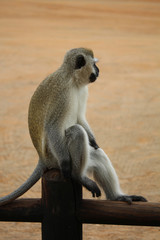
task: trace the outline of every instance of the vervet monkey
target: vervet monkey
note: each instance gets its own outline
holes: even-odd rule
[[[97,78],[99,74],[99,70],[96,65],[97,59],[95,59],[92,51],[84,48],[77,48],[69,51],[65,55],[63,63],[59,69],[47,77],[38,87],[31,100],[29,108],[29,118],[28,116],[29,129],[32,141],[39,155],[39,161],[33,173],[27,181],[18,189],[9,195],[0,199],[0,205],[6,204],[20,196],[34,185],[42,176],[47,169],[58,168],[66,179],[71,177],[77,181],[78,181],[90,191],[92,192],[93,197],[99,197],[101,192],[97,184],[104,190],[107,199],[125,201],[130,203],[133,201],[146,201],[144,197],[134,195],[130,196],[126,195],[121,191],[118,178],[114,169],[109,159],[102,149],[97,144],[94,136],[85,116],[88,91],[88,84],[94,82]],[[96,182],[88,178],[88,172],[92,172]]]

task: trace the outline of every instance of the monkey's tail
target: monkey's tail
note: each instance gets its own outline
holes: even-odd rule
[[[0,199],[0,206],[8,203],[14,200],[22,195],[28,190],[41,178],[43,174],[46,169],[45,165],[40,161],[39,161],[36,167],[30,177],[17,189],[8,195],[1,198]]]

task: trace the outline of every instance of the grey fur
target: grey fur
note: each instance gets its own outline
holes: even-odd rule
[[[27,181],[23,183],[20,187],[8,195],[1,198],[0,199],[0,206],[8,203],[14,200],[23,194],[27,191],[41,178],[43,174],[46,169],[46,168],[41,161],[39,161],[31,176],[27,179]]]
[[[12,193],[4,197],[0,198],[0,205],[3,205],[12,201],[23,194],[35,184],[42,176],[46,169],[55,168],[60,168],[65,177],[71,177],[71,163],[70,154],[68,150],[65,135],[65,125],[69,124],[67,117],[72,111],[71,106],[73,105],[72,98],[72,89],[77,89],[89,83],[89,78],[92,70],[92,66],[94,63],[92,51],[84,48],[79,48],[77,49],[73,49],[66,53],[62,66],[55,72],[49,75],[37,88],[30,102],[28,118],[29,130],[33,143],[39,156],[39,162],[33,173],[25,183]],[[75,70],[76,64],[76,59],[79,55],[83,56],[86,64],[79,69]],[[78,119],[85,124],[87,130],[90,135],[90,140],[95,143],[94,136],[89,128],[85,119]],[[77,123],[77,116],[75,116],[75,123]],[[78,179],[83,183],[85,180]]]
[[[59,168],[66,179],[71,177],[78,181],[92,193],[93,197],[101,195],[101,192],[95,181],[88,178],[88,173],[92,172],[97,182],[104,191],[107,199],[126,201],[130,203],[133,200],[146,201],[142,196],[128,196],[123,193],[120,188],[118,178],[114,169],[109,159],[102,149],[100,149],[96,141],[93,133],[86,119],[85,115],[88,92],[88,84],[95,81],[99,74],[99,70],[96,64],[97,61],[94,57],[92,51],[84,48],[76,48],[78,49],[73,49],[66,53],[63,63],[59,69],[47,77],[37,88],[30,102],[28,120],[30,136],[39,156],[39,162],[31,177],[19,188],[11,194],[0,199],[0,205],[5,204],[15,199],[20,196],[25,192],[36,182],[40,179],[46,169]]]

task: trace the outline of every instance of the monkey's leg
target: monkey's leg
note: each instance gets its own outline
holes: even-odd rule
[[[119,182],[118,177],[109,159],[102,149],[100,149],[100,148],[96,150],[90,147],[90,153],[91,159],[89,164],[91,169],[93,170],[93,173],[96,180],[103,189],[107,198],[111,200],[124,201],[130,203],[133,201],[146,201],[145,197],[133,195],[129,196],[124,194],[121,189],[120,186]]]
[[[58,163],[62,173],[65,178],[70,178],[71,176],[71,166],[69,152],[67,146],[66,147],[65,137],[61,136],[58,130],[60,128],[59,126],[55,124],[54,127],[51,126],[46,129],[47,140],[47,144],[49,148],[51,153],[52,153],[56,160],[57,159],[58,159]]]
[[[87,189],[92,192],[93,197],[97,196],[98,198],[101,194],[100,190],[95,182],[87,177],[86,174],[86,169],[87,167],[89,154],[88,149],[89,144],[88,143],[88,137],[83,127],[77,124],[71,127],[66,130],[66,139],[72,163],[72,178],[79,182]]]

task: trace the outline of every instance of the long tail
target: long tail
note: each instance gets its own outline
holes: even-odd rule
[[[8,195],[1,198],[0,199],[0,206],[3,205],[4,205],[14,200],[22,195],[28,190],[41,178],[43,174],[46,169],[46,168],[42,162],[40,161],[39,161],[36,167],[30,177],[17,189]]]

